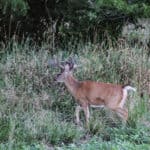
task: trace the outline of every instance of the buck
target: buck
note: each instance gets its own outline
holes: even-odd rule
[[[126,122],[128,117],[128,112],[126,108],[124,108],[125,102],[127,98],[127,93],[129,90],[136,91],[136,89],[128,85],[124,86],[117,84],[105,83],[101,82],[89,81],[79,81],[73,76],[73,72],[74,68],[76,68],[77,65],[72,61],[68,61],[63,64],[62,66],[61,64],[57,62],[57,66],[61,67],[61,72],[55,76],[55,81],[65,83],[65,84],[69,91],[73,96],[78,104],[75,111],[76,119],[76,123],[79,124],[80,122],[79,114],[81,110],[83,110],[85,115],[86,123],[88,126],[90,116],[89,107],[106,107],[113,111],[117,113],[117,115],[121,118]]]

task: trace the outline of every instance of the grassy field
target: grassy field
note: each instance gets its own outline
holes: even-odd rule
[[[59,69],[49,67],[48,62],[52,57],[52,56],[47,49],[48,45],[44,44],[40,47],[36,46],[30,46],[27,42],[20,44],[14,43],[10,46],[2,47],[0,50],[1,54],[0,61],[0,150],[48,150],[55,149],[61,150],[65,149],[72,150],[76,150],[80,149],[85,150],[93,150],[97,149],[112,150],[150,150],[150,100],[149,96],[150,76],[150,59],[147,54],[148,49],[144,47],[140,47],[136,46],[132,47],[127,44],[114,47],[110,46],[106,48],[102,45],[93,45],[89,43],[85,45],[79,44],[80,45],[70,47],[70,52],[61,49],[57,49],[54,53],[60,60],[64,60],[71,56],[75,57],[79,66],[74,75],[80,80],[84,80],[88,79],[98,81],[126,84],[129,83],[138,89],[136,93],[130,92],[128,98],[127,105],[129,112],[129,118],[126,126],[123,126],[121,122],[110,110],[104,109],[90,109],[91,115],[90,123],[88,128],[85,127],[85,121],[83,113],[81,113],[82,123],[81,127],[76,126],[74,120],[74,112],[76,104],[73,98],[68,92],[63,84],[58,84],[53,81],[55,74],[59,72]]]

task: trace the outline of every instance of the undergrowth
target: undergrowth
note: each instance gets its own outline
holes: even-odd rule
[[[114,47],[109,47],[106,49],[100,45],[94,45],[90,44],[77,46],[77,48],[70,51],[62,51],[58,49],[56,50],[55,54],[60,60],[64,60],[71,56],[75,58],[77,63],[78,67],[74,74],[78,80],[91,80],[115,83],[128,84],[128,83],[137,88],[137,93],[129,93],[127,104],[129,112],[129,118],[126,127],[122,125],[120,120],[113,113],[106,109],[90,109],[91,115],[90,123],[88,128],[85,127],[84,113],[81,113],[82,123],[80,127],[76,126],[74,119],[74,112],[76,103],[63,84],[54,83],[54,75],[59,72],[59,69],[49,67],[48,62],[52,57],[49,51],[45,49],[45,45],[41,46],[40,48],[36,46],[30,46],[27,42],[21,44],[13,43],[11,48],[6,47],[1,49],[0,68],[0,145],[0,149],[33,149],[37,150],[54,149],[113,149],[150,149],[150,123],[149,110],[150,106],[149,93],[149,86],[150,82],[149,78],[150,68],[150,60],[147,54],[147,49],[136,47],[130,47],[129,45]]]

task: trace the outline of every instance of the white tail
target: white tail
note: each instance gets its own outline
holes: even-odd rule
[[[81,109],[82,110],[83,110],[85,114],[86,119],[86,123],[88,124],[90,115],[89,108],[90,107],[103,107],[103,106],[107,107],[113,111],[114,111],[125,121],[127,120],[128,116],[128,112],[126,108],[124,108],[124,105],[127,98],[127,91],[130,90],[136,91],[136,89],[128,85],[129,86],[124,86],[117,84],[105,83],[101,82],[89,81],[79,81],[73,77],[73,73],[72,72],[74,68],[75,64],[71,61],[67,61],[64,65],[62,70],[62,65],[61,68],[61,73],[56,76],[55,79],[58,82],[64,82],[69,91],[74,97],[75,98],[78,105],[76,108],[76,122],[79,123],[80,121],[79,114]],[[59,66],[61,65],[58,62]]]
[[[129,90],[130,91],[131,90],[135,92],[136,90],[137,89],[128,85],[127,85],[123,87],[125,88],[124,89],[128,91]]]

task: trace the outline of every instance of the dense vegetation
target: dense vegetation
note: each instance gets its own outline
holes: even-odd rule
[[[148,95],[149,77],[150,60],[146,53],[147,50],[136,46],[132,47],[127,44],[114,47],[111,44],[107,49],[103,49],[104,45],[95,45],[91,44],[85,45],[79,44],[78,47],[71,48],[71,52],[58,50],[55,54],[57,55],[59,59],[66,59],[70,56],[74,56],[80,66],[74,73],[79,80],[91,79],[91,80],[125,84],[129,83],[137,88],[137,93],[129,93],[127,104],[129,111],[129,119],[127,125],[123,126],[115,114],[106,109],[91,109],[91,119],[89,129],[84,126],[85,122],[83,113],[81,115],[83,124],[79,127],[74,124],[74,116],[75,102],[71,96],[67,91],[62,84],[58,84],[53,81],[54,75],[59,72],[59,69],[55,69],[48,66],[48,60],[52,58],[52,56],[48,50],[44,50],[49,46],[46,43],[39,48],[35,45],[31,47],[27,40],[24,44],[12,43],[11,52],[6,51],[10,48],[2,49],[3,53],[0,62],[0,128],[0,149],[22,149],[24,150],[29,149],[42,150],[55,148],[58,149],[86,149],[117,149],[115,150],[124,149],[142,149],[148,150],[150,147],[150,119],[149,115],[150,111],[150,103]]]
[[[42,150],[61,149],[76,150],[80,149],[87,150],[95,149],[114,150],[118,150],[122,149],[127,150],[131,149],[136,150],[150,150],[150,105],[150,55],[149,46],[145,43],[135,42],[130,39],[124,40],[118,38],[125,22],[135,22],[138,17],[150,18],[150,0],[45,0],[0,0],[0,97],[0,150]],[[76,125],[74,119],[74,114],[76,103],[63,84],[54,83],[54,77],[60,70],[56,68],[52,68],[48,64],[49,60],[53,58],[54,54],[60,60],[65,60],[71,56],[75,58],[78,68],[73,74],[80,80],[84,80],[88,79],[98,81],[125,84],[130,84],[138,89],[136,93],[132,92],[128,94],[127,107],[129,111],[129,118],[125,126],[113,111],[105,109],[90,109],[91,115],[89,127],[85,127],[85,118],[82,112],[81,117],[82,123],[80,127]],[[137,37],[133,32],[131,36]]]

